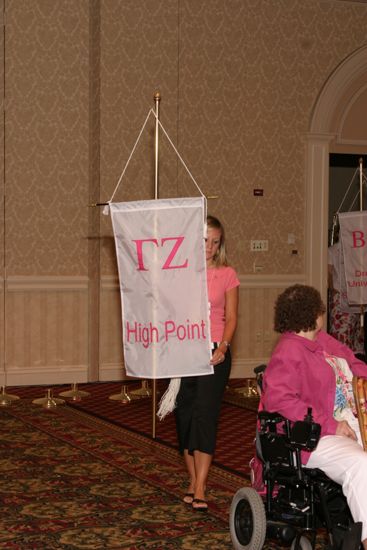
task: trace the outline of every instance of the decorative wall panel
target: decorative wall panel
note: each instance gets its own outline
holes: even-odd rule
[[[40,0],[15,0],[6,2],[5,81],[6,109],[5,113],[6,151],[5,175],[6,197],[5,221],[6,233],[5,249],[7,275],[81,275],[86,273],[87,264],[88,178],[88,159],[89,19],[88,0],[51,2]]]
[[[6,385],[18,384],[22,385],[33,384],[82,382],[88,380],[88,360],[87,349],[88,327],[88,279],[81,277],[38,277],[9,277],[7,281],[5,311],[7,323],[5,337],[6,359]]]
[[[5,196],[4,247],[6,275],[4,308],[5,344],[5,377],[8,383],[64,383],[88,379],[88,323],[90,309],[88,305],[88,225],[90,120],[89,107],[90,66],[89,51],[90,1],[63,0],[58,2],[11,0],[5,3],[6,28],[5,37],[5,95],[6,99],[5,120],[5,188],[0,200]],[[65,278],[71,278],[71,282],[65,289]],[[80,289],[80,276],[84,285]]]
[[[101,380],[118,380],[126,378],[126,375],[123,362],[122,341],[121,305],[120,296],[120,291],[117,278],[113,277],[102,277],[101,294],[100,319],[100,360],[99,375]]]

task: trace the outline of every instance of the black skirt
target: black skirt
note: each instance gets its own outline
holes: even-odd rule
[[[231,359],[230,350],[227,350],[225,360],[214,367],[214,374],[208,375],[182,378],[179,392],[177,396],[177,405],[175,411],[179,449],[182,454],[186,448],[191,455],[196,450],[210,454],[214,454],[219,416],[222,398],[229,378],[231,366]]]

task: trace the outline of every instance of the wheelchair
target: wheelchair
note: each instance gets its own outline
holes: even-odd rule
[[[327,550],[359,550],[361,546],[361,538],[362,524],[353,522],[346,499],[343,494],[341,486],[331,480],[320,469],[303,467],[301,460],[301,452],[315,450],[320,436],[320,425],[313,421],[311,408],[306,412],[304,420],[292,423],[278,413],[259,411],[256,438],[256,455],[252,461],[252,487],[242,487],[233,497],[230,510],[230,532],[234,550],[262,550],[266,539],[277,541],[279,547],[289,547],[293,550],[315,550],[317,533],[320,528],[325,529],[327,534]],[[265,366],[261,365],[255,371],[260,389]],[[256,466],[260,466],[260,473],[254,476],[254,471],[259,471]]]

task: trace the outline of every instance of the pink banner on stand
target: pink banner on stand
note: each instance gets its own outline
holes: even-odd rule
[[[213,368],[210,364],[211,352],[204,237],[204,198],[165,199],[109,204],[115,240],[121,293],[124,355],[126,373],[130,376],[141,378],[168,378],[212,374]]]
[[[347,296],[349,305],[360,305],[367,304],[367,212],[364,211],[360,212],[339,213],[340,231],[344,260]]]

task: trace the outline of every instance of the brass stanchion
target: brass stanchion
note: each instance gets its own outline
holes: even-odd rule
[[[46,389],[46,394],[44,398],[38,398],[32,401],[33,404],[40,405],[48,409],[57,407],[59,405],[65,404],[65,400],[63,399],[53,397],[53,390],[51,389]]]
[[[109,397],[110,400],[120,401],[123,404],[127,404],[131,402],[133,398],[128,392],[127,389],[127,385],[123,385],[120,393],[111,395]]]
[[[247,383],[245,387],[241,387],[234,390],[235,392],[240,394],[245,397],[251,398],[252,397],[258,397],[258,393],[256,385],[257,385],[256,380],[257,379],[247,379]]]
[[[152,390],[150,389],[149,384],[147,380],[143,380],[141,386],[141,388],[135,390],[131,390],[130,394],[136,398],[150,397],[152,394]]]
[[[8,394],[6,391],[6,386],[1,386],[0,397],[0,406],[7,406],[11,404],[14,401],[19,399],[19,396],[14,395],[12,394]]]
[[[80,390],[78,388],[78,384],[76,383],[72,383],[71,385],[71,389],[60,393],[59,396],[64,397],[70,398],[74,401],[79,401],[84,397],[86,397],[90,395],[90,393],[86,391]]]

